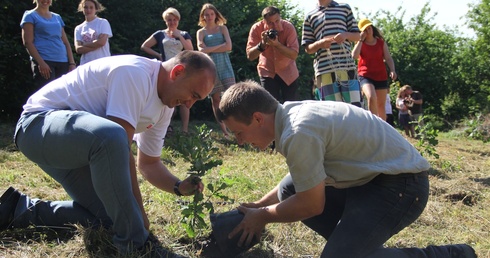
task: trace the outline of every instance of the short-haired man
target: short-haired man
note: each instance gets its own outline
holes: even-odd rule
[[[194,51],[183,51],[173,58],[163,62],[133,55],[112,56],[95,60],[46,85],[29,98],[17,124],[15,142],[22,153],[63,186],[73,201],[55,201],[51,202],[32,199],[11,187],[1,196],[0,217],[0,229],[26,227],[30,225],[59,226],[78,223],[84,226],[100,223],[104,226],[111,226],[114,233],[113,242],[121,253],[131,252],[144,247],[149,240],[149,221],[145,212],[136,174],[136,167],[150,183],[164,191],[185,195],[190,195],[203,189],[203,184],[194,185],[189,178],[182,182],[168,170],[160,159],[163,140],[175,106],[184,105],[189,108],[198,100],[204,99],[213,88],[216,73],[214,63],[207,55]],[[133,138],[138,143],[137,163],[130,148]]]
[[[328,240],[321,254],[322,258],[401,257],[430,257],[434,258],[465,257],[476,257],[473,249],[467,245],[430,246],[424,249],[416,248],[383,248],[383,244],[392,236],[415,221],[425,208],[428,198],[429,184],[427,171],[431,166],[411,144],[404,139],[397,130],[378,117],[365,110],[346,103],[330,101],[297,101],[280,104],[266,91],[255,82],[247,81],[231,86],[223,95],[219,108],[219,117],[235,136],[239,144],[249,143],[263,150],[275,139],[276,150],[285,157],[289,172],[277,186],[258,201],[243,204],[237,209],[246,215],[238,226],[229,234],[230,239],[240,233],[239,245],[249,245],[254,238],[259,239],[266,223],[300,221]]]
[[[302,44],[308,54],[315,54],[314,67],[317,88],[315,94],[317,100],[325,100],[340,101],[353,104],[360,107],[361,97],[360,87],[357,78],[357,68],[354,60],[351,55],[351,42],[355,42],[360,40],[360,32],[349,4],[340,4],[332,0],[318,0],[318,6],[307,14],[303,22]]]
[[[298,100],[298,95],[297,93],[298,85],[297,81],[299,74],[295,61],[298,55],[299,50],[299,46],[297,34],[295,27],[288,21],[282,19],[278,8],[273,6],[268,6],[262,12],[263,20],[256,23],[251,27],[249,34],[246,50],[248,60],[254,60],[259,58],[257,69],[260,77],[261,85],[275,97],[279,102]]]

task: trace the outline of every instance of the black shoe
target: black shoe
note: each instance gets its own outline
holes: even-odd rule
[[[4,230],[10,227],[12,225],[10,225],[13,219],[15,208],[21,195],[20,192],[19,192],[12,187],[9,187],[0,198],[0,230]]]
[[[475,251],[471,246],[464,244],[457,244],[455,245],[450,245],[448,246],[450,253],[450,258],[477,258]]]

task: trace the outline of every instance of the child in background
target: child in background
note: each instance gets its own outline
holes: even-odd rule
[[[399,111],[399,122],[400,124],[404,129],[406,136],[414,138],[415,136],[415,132],[413,126],[410,122],[411,122],[410,117],[408,111],[408,107],[405,99],[406,95],[405,88],[403,87],[398,91],[396,103],[396,107]]]

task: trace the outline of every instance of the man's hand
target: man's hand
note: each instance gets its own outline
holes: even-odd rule
[[[345,41],[346,39],[346,35],[343,33],[339,33],[337,34],[333,37],[333,39],[334,41],[339,44]]]
[[[237,209],[241,212],[245,214],[244,218],[242,220],[239,225],[235,227],[228,237],[231,239],[237,234],[241,232],[241,236],[237,244],[239,246],[249,246],[253,240],[255,236],[257,240],[260,240],[263,229],[264,230],[266,223],[261,218],[262,209],[248,208],[240,205]]]
[[[331,44],[333,40],[334,39],[328,36],[326,36],[324,37],[320,40],[321,43],[320,44],[321,48],[328,49],[331,47]]]
[[[192,175],[194,176],[190,176],[184,180],[182,182],[179,186],[179,190],[182,195],[186,196],[193,195],[197,191],[202,192],[204,189],[204,185],[200,179],[199,177]]]

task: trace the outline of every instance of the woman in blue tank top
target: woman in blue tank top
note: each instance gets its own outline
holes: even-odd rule
[[[197,40],[198,50],[208,54],[216,64],[217,74],[215,85],[211,93],[210,93],[213,111],[216,118],[216,111],[218,108],[221,97],[221,93],[235,83],[235,78],[234,73],[228,53],[232,50],[232,44],[228,29],[225,25],[227,21],[214,5],[208,3],[203,5],[201,11],[198,25],[202,27],[197,33]],[[228,132],[224,124],[217,120],[224,135],[228,137]]]

